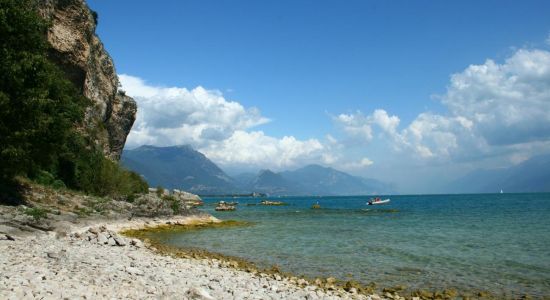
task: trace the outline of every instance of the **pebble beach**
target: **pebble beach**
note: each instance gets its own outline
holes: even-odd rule
[[[74,226],[66,233],[53,232],[16,236],[1,235],[0,243],[0,299],[7,299],[374,299],[384,299],[378,295],[364,295],[341,289],[327,290],[305,281],[298,281],[278,275],[244,271],[229,267],[222,261],[215,259],[176,258],[156,253],[155,249],[140,240],[122,236],[119,231],[131,229],[150,228],[163,224],[178,224],[182,225],[200,222],[216,222],[215,218],[203,215],[164,219],[143,219],[128,221],[99,222],[95,224],[83,226]]]

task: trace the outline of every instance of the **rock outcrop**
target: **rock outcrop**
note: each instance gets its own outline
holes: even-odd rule
[[[52,47],[51,57],[62,69],[77,88],[81,89],[83,95],[91,100],[93,104],[86,112],[84,128],[85,132],[92,133],[108,158],[115,160],[119,159],[128,134],[134,122],[137,110],[136,102],[119,89],[120,84],[112,60],[95,32],[97,21],[97,14],[88,8],[84,0],[42,0],[37,2],[40,14],[52,24],[47,37]]]

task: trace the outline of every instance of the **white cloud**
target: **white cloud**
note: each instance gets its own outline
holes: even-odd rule
[[[459,151],[466,146],[470,148],[477,142],[471,131],[471,123],[461,117],[450,117],[429,113],[422,113],[406,128],[402,132],[396,135],[400,138],[393,140],[402,148],[408,148],[418,155],[423,158],[447,158],[454,155],[458,155],[457,151]]]
[[[439,97],[442,103],[448,110],[448,114],[421,113],[407,126],[402,131],[398,129],[400,119],[396,116],[389,116],[387,112],[379,109],[367,116],[359,112],[352,114],[342,114],[332,119],[350,135],[357,138],[361,137],[360,132],[368,133],[361,136],[369,143],[375,134],[373,125],[377,125],[382,133],[396,149],[409,150],[424,158],[445,159],[451,157],[461,159],[471,157],[479,157],[495,154],[509,153],[515,157],[526,157],[525,151],[535,151],[547,146],[550,139],[550,52],[542,50],[534,50],[520,49],[501,64],[488,60],[482,65],[471,65],[461,72],[452,75],[446,93]]]
[[[256,108],[245,108],[240,103],[227,100],[218,90],[207,90],[199,86],[191,90],[178,87],[162,87],[150,85],[140,78],[127,75],[119,75],[124,90],[138,102],[138,113],[136,121],[128,137],[127,146],[130,148],[145,144],[163,146],[189,144],[217,163],[226,166],[246,165],[251,167],[280,169],[299,165],[309,162],[333,162],[338,157],[330,152],[332,146],[326,147],[317,139],[299,140],[292,136],[277,138],[266,135],[261,131],[249,131],[254,127],[269,122]],[[328,138],[328,140],[337,144],[336,140]]]
[[[149,85],[140,78],[127,75],[119,75],[124,90],[138,102],[138,112],[136,121],[128,138],[127,145],[132,147],[144,144],[159,145],[190,144],[196,147],[202,146],[214,141],[228,139],[236,130],[245,130],[269,122],[256,108],[245,108],[239,103],[225,99],[220,91],[214,90],[207,90],[200,86],[191,90],[177,87],[161,87]]]
[[[349,171],[365,169],[370,166],[374,163],[373,161],[366,157],[363,158],[357,161],[345,163],[341,164],[339,167],[345,170],[351,170]]]
[[[359,139],[369,142],[373,137],[371,124],[363,114],[359,112],[353,114],[340,114],[332,119],[348,134]]]
[[[472,65],[462,72],[452,76],[447,92],[442,98],[442,103],[447,106],[452,116],[461,117],[472,123],[473,129],[491,145],[512,145],[550,138],[550,52],[539,50],[530,50],[520,49],[502,64],[498,64],[491,60],[487,60],[484,65]]]
[[[223,165],[250,165],[263,168],[279,169],[298,165],[309,160],[314,161],[323,155],[324,146],[317,140],[312,139],[301,141],[292,136],[286,136],[280,139],[268,136],[261,131],[255,131],[249,132],[238,130],[230,137],[222,141],[210,143],[208,147],[199,149],[209,158]]]
[[[343,114],[333,117],[333,121],[349,135],[365,142],[370,142],[373,138],[373,126],[377,126],[384,132],[390,135],[396,134],[396,130],[401,120],[396,116],[389,116],[385,110],[377,109],[370,115],[366,116],[359,111],[349,114]]]

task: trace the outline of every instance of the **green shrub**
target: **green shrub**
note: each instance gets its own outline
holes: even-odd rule
[[[51,185],[56,180],[54,176],[50,173],[46,171],[39,171],[37,175],[34,179],[35,182],[39,184],[46,185]]]
[[[66,188],[65,184],[62,180],[58,179],[52,174],[46,171],[39,171],[37,175],[35,176],[34,181],[39,184],[51,186],[56,189]]]
[[[97,27],[98,23],[98,13],[95,11],[90,9],[90,12],[93,18],[94,22],[94,23]]]
[[[157,186],[156,189],[156,193],[158,197],[161,197],[164,193],[164,188],[161,186]]]
[[[76,171],[76,187],[89,193],[99,196],[110,196],[126,200],[136,194],[146,193],[148,189],[147,183],[136,173],[125,169],[117,163],[105,158],[98,150],[85,156],[77,162]]]
[[[66,186],[63,181],[62,181],[58,179],[57,179],[50,185],[55,189],[61,189],[66,188]]]
[[[131,194],[127,196],[126,201],[130,203],[134,203],[137,198],[136,194]]]
[[[178,214],[181,208],[181,203],[179,201],[175,200],[176,201],[172,201],[170,205],[171,209],[172,209],[174,214]]]
[[[35,221],[39,221],[40,219],[47,218],[47,210],[40,208],[27,208],[24,210],[24,214],[31,216],[32,216]]]
[[[180,201],[173,196],[171,195],[167,195],[169,196],[164,196],[162,199],[165,201],[170,202],[170,207],[173,211],[174,214],[178,214],[181,208],[181,204]]]

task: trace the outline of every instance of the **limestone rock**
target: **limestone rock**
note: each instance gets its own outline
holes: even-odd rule
[[[5,234],[0,234],[0,240],[8,240],[13,241],[15,240],[11,235]]]
[[[135,248],[139,248],[143,247],[143,242],[138,239],[133,239],[130,241],[130,245],[137,247]]]
[[[126,272],[130,274],[141,276],[145,275],[143,274],[145,273],[141,270],[135,267],[126,267]]]
[[[118,236],[114,236],[113,238],[116,244],[116,245],[121,246],[126,246],[126,242],[124,238]]]
[[[97,236],[98,243],[101,244],[106,244],[108,243],[108,239],[107,235],[103,233],[99,233]]]
[[[187,294],[190,299],[207,300],[214,300],[215,298],[211,296],[208,292],[201,288],[195,287],[193,287],[188,290]]]
[[[60,259],[61,257],[60,253],[56,252],[48,252],[47,255],[48,258],[55,259]]]
[[[117,245],[117,244],[115,240],[113,237],[109,237],[107,241],[107,243],[109,246],[113,246]]]
[[[86,4],[84,0],[37,0],[39,12],[51,25],[47,38],[52,47],[51,57],[61,68],[72,82],[82,91],[83,95],[91,100],[93,104],[87,111],[85,117],[84,132],[97,131],[96,140],[97,144],[101,146],[106,156],[114,160],[119,159],[128,134],[135,120],[137,106],[134,100],[126,95],[119,88],[119,81],[112,60],[95,32],[97,24],[93,14]]]

